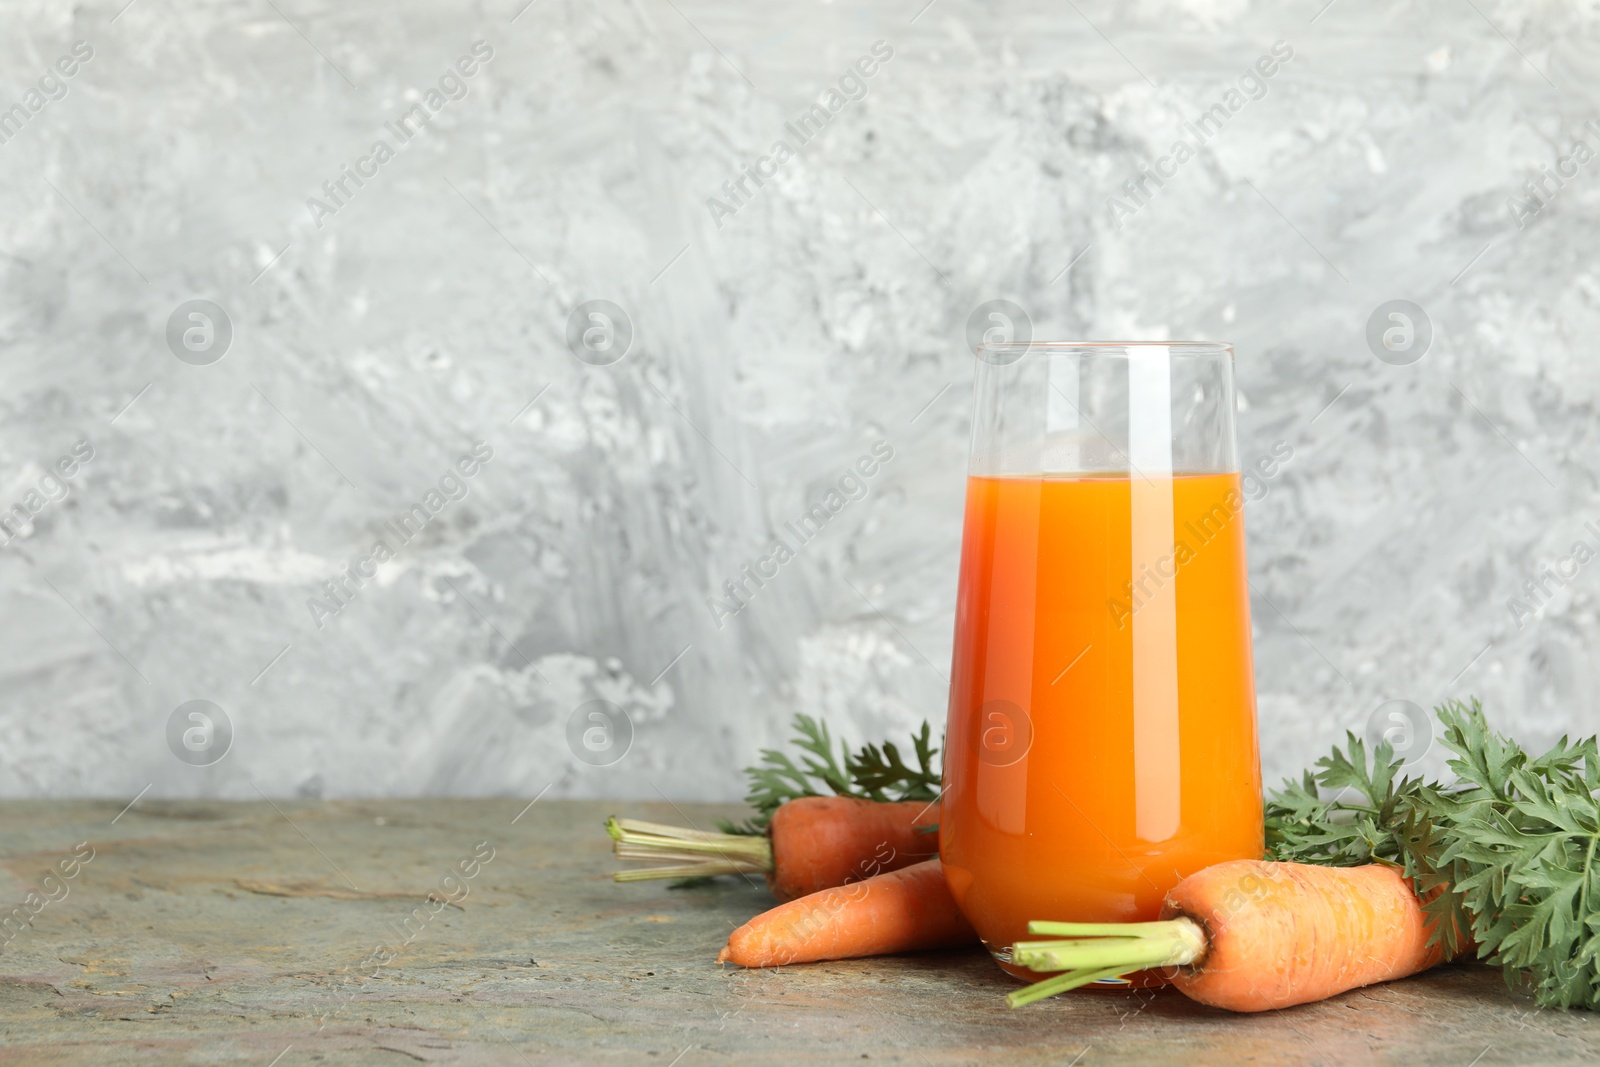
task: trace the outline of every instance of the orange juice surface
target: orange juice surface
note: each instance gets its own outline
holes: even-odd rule
[[[1182,878],[1219,861],[1262,856],[1263,831],[1240,479],[1236,473],[1156,476],[971,476],[968,484],[945,760],[940,849],[947,880],[962,910],[999,959],[1032,920],[1083,922],[1155,920],[1164,894]]]

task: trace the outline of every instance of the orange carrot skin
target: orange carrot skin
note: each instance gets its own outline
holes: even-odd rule
[[[933,859],[785,903],[756,917],[734,932],[716,960],[750,968],[769,967],[822,960],[851,958],[977,944],[975,932],[957,908],[947,887],[939,860]]]
[[[934,826],[938,820],[938,805],[920,801],[882,802],[839,796],[796,798],[778,807],[770,823],[774,868],[767,881],[775,897],[785,902],[926,860],[937,854],[937,833],[916,833],[916,825]]]
[[[1207,933],[1210,949],[1195,965],[1180,969],[1172,984],[1198,1002],[1239,1012],[1270,1010],[1319,1000],[1365,985],[1401,978],[1431,968],[1445,959],[1442,945],[1427,945],[1432,928],[1409,881],[1394,869],[1380,864],[1348,868],[1243,860],[1218,864],[1187,878],[1166,895],[1162,918],[1184,915],[1198,922]]]

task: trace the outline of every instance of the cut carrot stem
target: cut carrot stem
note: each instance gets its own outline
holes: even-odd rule
[[[1192,963],[1205,953],[1207,943],[1204,933],[1191,919],[1180,918],[1163,922],[1140,924],[1136,933],[1049,942],[1020,942],[1013,946],[1013,959],[1018,965],[1042,972],[1119,967],[1123,972],[1153,967],[1180,966]]]
[[[756,873],[767,874],[773,869],[771,842],[765,837],[716,833],[647,822],[613,817],[607,820],[606,828],[615,843],[614,851],[618,858],[673,862],[661,866],[616,872],[612,877],[618,882],[707,877],[724,874]]]
[[[1100,980],[1119,976],[1122,972],[1121,968],[1113,966],[1099,969],[1088,969],[1074,970],[1028,986],[1009,994],[1006,999],[1009,1007],[1017,1008]]]
[[[618,820],[614,818],[608,822],[608,832],[613,830],[609,823],[615,823],[618,830],[625,828],[630,831],[657,836],[683,840],[697,840],[722,841],[730,837],[742,837],[746,841],[758,839],[747,835],[732,835],[720,832],[706,831],[666,824],[661,824],[640,820],[626,819]]]

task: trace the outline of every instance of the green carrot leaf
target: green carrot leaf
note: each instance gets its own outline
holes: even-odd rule
[[[761,762],[745,770],[749,785],[746,801],[757,814],[740,824],[724,824],[724,833],[762,833],[780,804],[799,797],[832,794],[880,801],[933,800],[939,795],[940,773],[934,763],[939,750],[931,744],[931,728],[926,721],[913,737],[911,748],[916,766],[907,763],[900,748],[893,743],[867,744],[853,754],[843,742],[836,743],[825,724],[802,713],[793,719],[794,736],[789,744],[799,753],[799,763],[783,751],[768,749],[761,751]]]

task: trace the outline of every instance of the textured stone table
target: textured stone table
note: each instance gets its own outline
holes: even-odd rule
[[[1395,1064],[1452,1066],[1600,1062],[1600,1016],[1535,1011],[1488,970],[1470,964],[1291,1011],[1242,1018],[1198,1007],[1175,993],[1078,995],[1010,1013],[1000,998],[1013,984],[976,952],[820,964],[764,973],[724,970],[711,961],[727,930],[770,903],[763,889],[730,882],[688,891],[609,882],[613,864],[600,823],[612,804],[508,799],[253,803],[160,802],[146,799],[124,812],[107,802],[11,802],[0,806],[0,885],[8,913],[37,888],[56,898],[0,947],[0,1064],[466,1064],[646,1063],[682,1067],[746,1063],[1068,1064]],[[643,818],[706,825],[726,808],[632,803],[625,810]],[[429,893],[456,899],[430,906]]]

